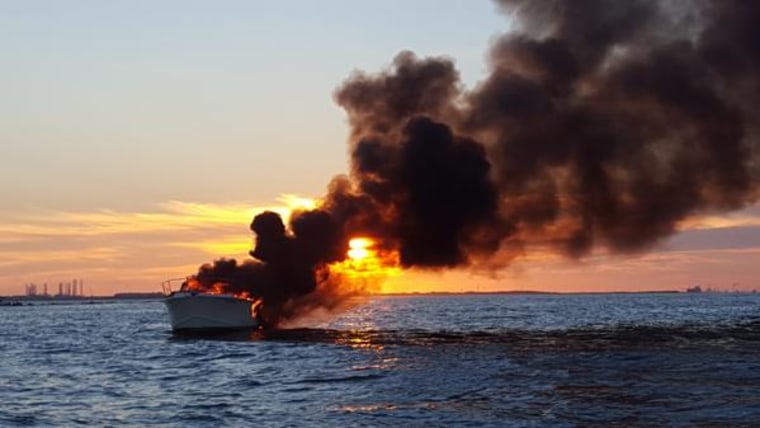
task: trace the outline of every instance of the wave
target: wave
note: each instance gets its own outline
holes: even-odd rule
[[[693,346],[737,347],[752,344],[760,346],[760,317],[728,322],[706,323],[655,324],[647,325],[621,324],[613,326],[588,326],[563,329],[506,329],[482,331],[427,330],[417,329],[391,330],[346,330],[311,328],[283,329],[247,332],[229,332],[174,335],[175,339],[185,340],[202,339],[244,341],[271,341],[301,343],[330,343],[352,347],[409,346],[489,346],[498,345],[518,349],[530,349],[591,351],[605,349],[687,348]]]

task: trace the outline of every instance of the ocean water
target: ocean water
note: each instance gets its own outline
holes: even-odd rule
[[[371,298],[332,318],[306,321],[299,327],[268,333],[239,333],[222,336],[177,336],[172,334],[161,301],[115,301],[92,304],[56,304],[0,308],[0,426],[331,426],[757,426],[760,422],[760,294],[595,294],[591,295],[486,295]]]

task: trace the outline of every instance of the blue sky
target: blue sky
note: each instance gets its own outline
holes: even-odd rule
[[[503,27],[507,19],[494,13],[492,3],[465,1],[329,1],[325,2],[205,1],[6,1],[0,3],[0,76],[4,89],[0,105],[0,137],[3,141],[0,197],[11,207],[75,209],[104,208],[146,208],[169,199],[221,202],[232,200],[271,201],[282,192],[321,193],[332,174],[346,171],[344,114],[332,102],[332,91],[355,69],[376,70],[389,63],[399,50],[410,49],[422,55],[449,55],[456,59],[465,80],[474,83],[485,69],[483,59],[488,40]]]

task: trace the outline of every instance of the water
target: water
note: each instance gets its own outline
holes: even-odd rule
[[[248,333],[209,337],[174,336],[169,329],[168,318],[161,301],[144,301],[0,307],[0,426],[26,425],[293,426],[636,426],[751,425],[760,421],[760,295],[602,294],[598,295],[522,295],[391,297],[375,298],[329,321],[309,321],[310,328],[296,328],[268,334]]]

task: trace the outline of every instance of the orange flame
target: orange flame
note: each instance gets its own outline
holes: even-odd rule
[[[245,291],[239,292],[231,292],[228,290],[229,284],[222,282],[216,282],[210,287],[204,287],[196,278],[190,277],[187,280],[180,291],[195,292],[206,294],[218,295],[227,294],[239,299],[249,300],[253,302],[258,302],[259,300],[252,297],[249,292]]]

